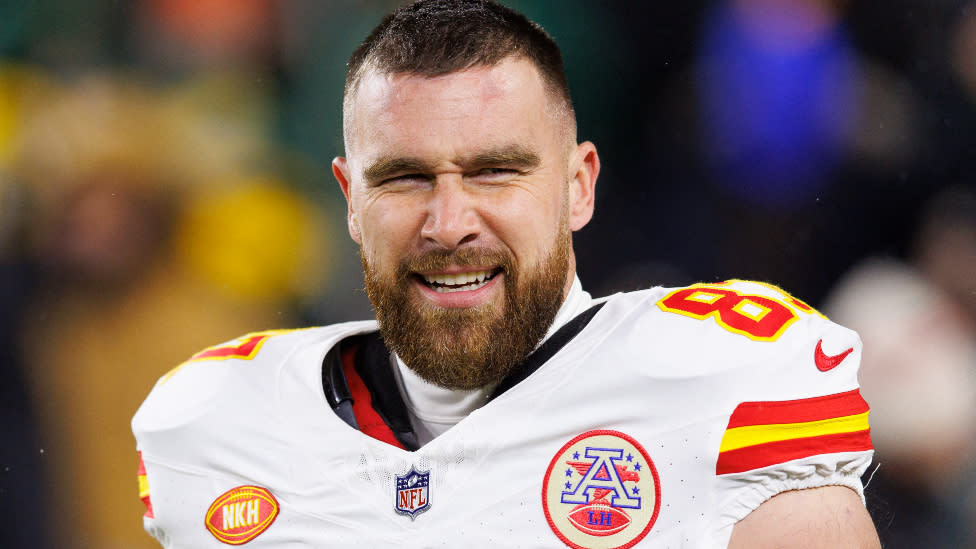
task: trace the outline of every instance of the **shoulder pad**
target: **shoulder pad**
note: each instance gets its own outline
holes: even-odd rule
[[[657,303],[660,310],[700,320],[710,319],[727,331],[757,341],[776,341],[797,321],[817,319],[827,320],[825,316],[809,305],[777,287],[767,283],[739,280],[731,280],[717,283],[701,283],[668,291]]]
[[[621,346],[619,351],[635,357],[629,361],[641,374],[671,378],[726,378],[721,383],[754,387],[790,386],[797,390],[795,398],[809,396],[803,390],[804,384],[816,395],[826,382],[836,392],[855,388],[861,345],[856,333],[832,322],[814,308],[775,286],[759,282],[733,280],[719,283],[703,283],[677,288],[657,288],[614,296],[607,301],[612,315],[619,320],[609,329],[614,334],[610,340]]]
[[[190,423],[213,408],[217,402],[242,398],[247,394],[256,393],[273,386],[282,366],[317,369],[326,353],[337,341],[348,336],[377,329],[375,321],[341,323],[325,327],[292,330],[275,330],[251,333],[199,352],[160,378],[133,418],[132,427],[138,438],[143,433],[173,428]],[[289,360],[298,351],[309,355],[299,360]]]

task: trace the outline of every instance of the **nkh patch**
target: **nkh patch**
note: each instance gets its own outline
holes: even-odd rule
[[[394,508],[397,513],[408,516],[413,520],[417,515],[426,511],[430,508],[430,494],[429,490],[430,478],[430,471],[418,472],[412,466],[410,472],[402,476],[396,476],[395,504]]]
[[[547,520],[554,533],[568,546],[578,549],[624,549],[633,546],[646,536],[656,521],[660,508],[660,483],[657,471],[648,453],[635,439],[621,432],[609,430],[595,430],[582,433],[565,444],[554,456],[545,474],[542,492],[542,503]]]
[[[262,533],[273,523],[279,512],[279,505],[276,499],[267,489],[258,486],[246,485],[233,488],[220,496],[212,503],[206,514],[205,521],[206,528],[217,540],[230,545],[239,545],[249,542]]]

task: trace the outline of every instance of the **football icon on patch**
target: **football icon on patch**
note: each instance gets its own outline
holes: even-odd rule
[[[617,431],[597,430],[584,433],[571,440],[560,449],[549,464],[543,484],[542,503],[547,520],[556,535],[569,546],[578,549],[623,549],[631,547],[645,537],[654,525],[660,509],[660,483],[657,471],[645,449],[633,437]]]

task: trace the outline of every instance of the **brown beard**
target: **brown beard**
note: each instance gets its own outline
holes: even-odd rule
[[[384,341],[411,369],[428,382],[445,388],[470,390],[499,382],[531,353],[545,335],[561,305],[568,270],[571,236],[568,229],[558,237],[554,247],[534,273],[520,273],[509,250],[467,249],[431,252],[401,261],[392,281],[375,270],[362,255],[366,292],[375,309]],[[504,275],[505,291],[503,310],[495,304],[459,309],[434,307],[418,295],[415,287],[417,273],[441,270],[449,265],[466,266],[498,265]]]

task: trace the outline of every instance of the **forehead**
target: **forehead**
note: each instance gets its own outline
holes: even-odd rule
[[[556,139],[556,124],[543,82],[538,70],[529,60],[509,58],[493,66],[479,66],[435,77],[404,73],[392,74],[367,71],[361,78],[346,107],[346,152],[352,162],[357,157],[394,154],[421,154],[482,147],[509,145],[526,140],[538,146],[545,146]]]

